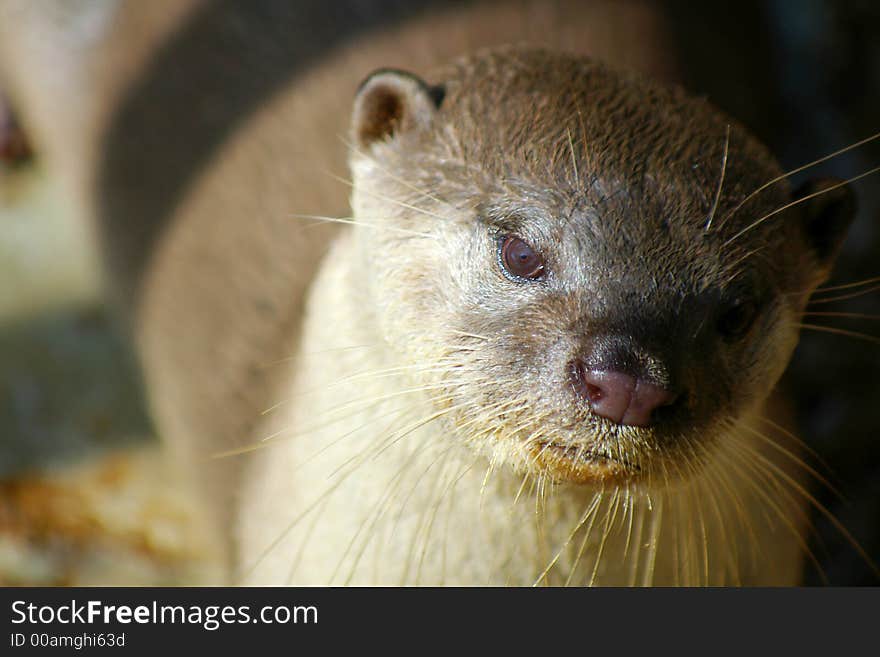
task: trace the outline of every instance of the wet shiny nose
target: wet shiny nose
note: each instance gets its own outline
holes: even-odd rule
[[[598,415],[621,425],[646,426],[652,424],[654,412],[659,408],[671,405],[675,402],[678,396],[666,388],[619,371],[610,371],[586,368],[582,363],[575,367],[576,388],[580,394],[588,400],[593,411]]]

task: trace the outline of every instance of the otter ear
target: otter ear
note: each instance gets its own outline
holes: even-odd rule
[[[830,267],[846,235],[847,230],[855,215],[856,207],[855,196],[850,186],[835,177],[809,180],[800,186],[793,194],[793,200],[807,199],[795,207],[800,210],[803,229],[808,243],[813,249],[822,266]]]
[[[407,131],[428,126],[442,101],[444,93],[443,87],[432,87],[413,74],[398,70],[382,69],[371,74],[361,84],[356,95],[352,123],[352,138],[357,149],[365,150],[378,141],[385,140]]]

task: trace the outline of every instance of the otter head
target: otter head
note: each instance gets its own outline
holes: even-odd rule
[[[669,483],[695,475],[708,455],[736,437],[737,426],[758,411],[782,373],[796,344],[799,318],[811,291],[826,277],[854,209],[849,189],[833,181],[814,181],[792,194],[775,160],[743,128],[704,101],[585,59],[537,50],[510,48],[469,57],[438,76],[439,86],[400,71],[378,71],[357,92],[352,129],[353,209],[357,220],[376,229],[361,232],[364,271],[385,339],[430,394],[451,439],[459,435],[494,460],[556,481]]]

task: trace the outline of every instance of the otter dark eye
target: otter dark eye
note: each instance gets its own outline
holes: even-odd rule
[[[717,329],[727,340],[734,340],[742,337],[747,333],[754,323],[758,315],[758,304],[751,300],[744,299],[734,301],[719,317],[717,323]]]
[[[508,236],[501,239],[499,257],[501,265],[508,274],[518,279],[536,280],[542,277],[545,267],[543,258],[530,246],[518,237]]]

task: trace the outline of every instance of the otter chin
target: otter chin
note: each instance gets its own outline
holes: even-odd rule
[[[531,456],[539,472],[544,473],[556,481],[563,481],[580,484],[608,482],[617,484],[628,483],[638,476],[642,467],[608,456],[595,453],[576,445],[559,445],[552,443],[538,443]]]

